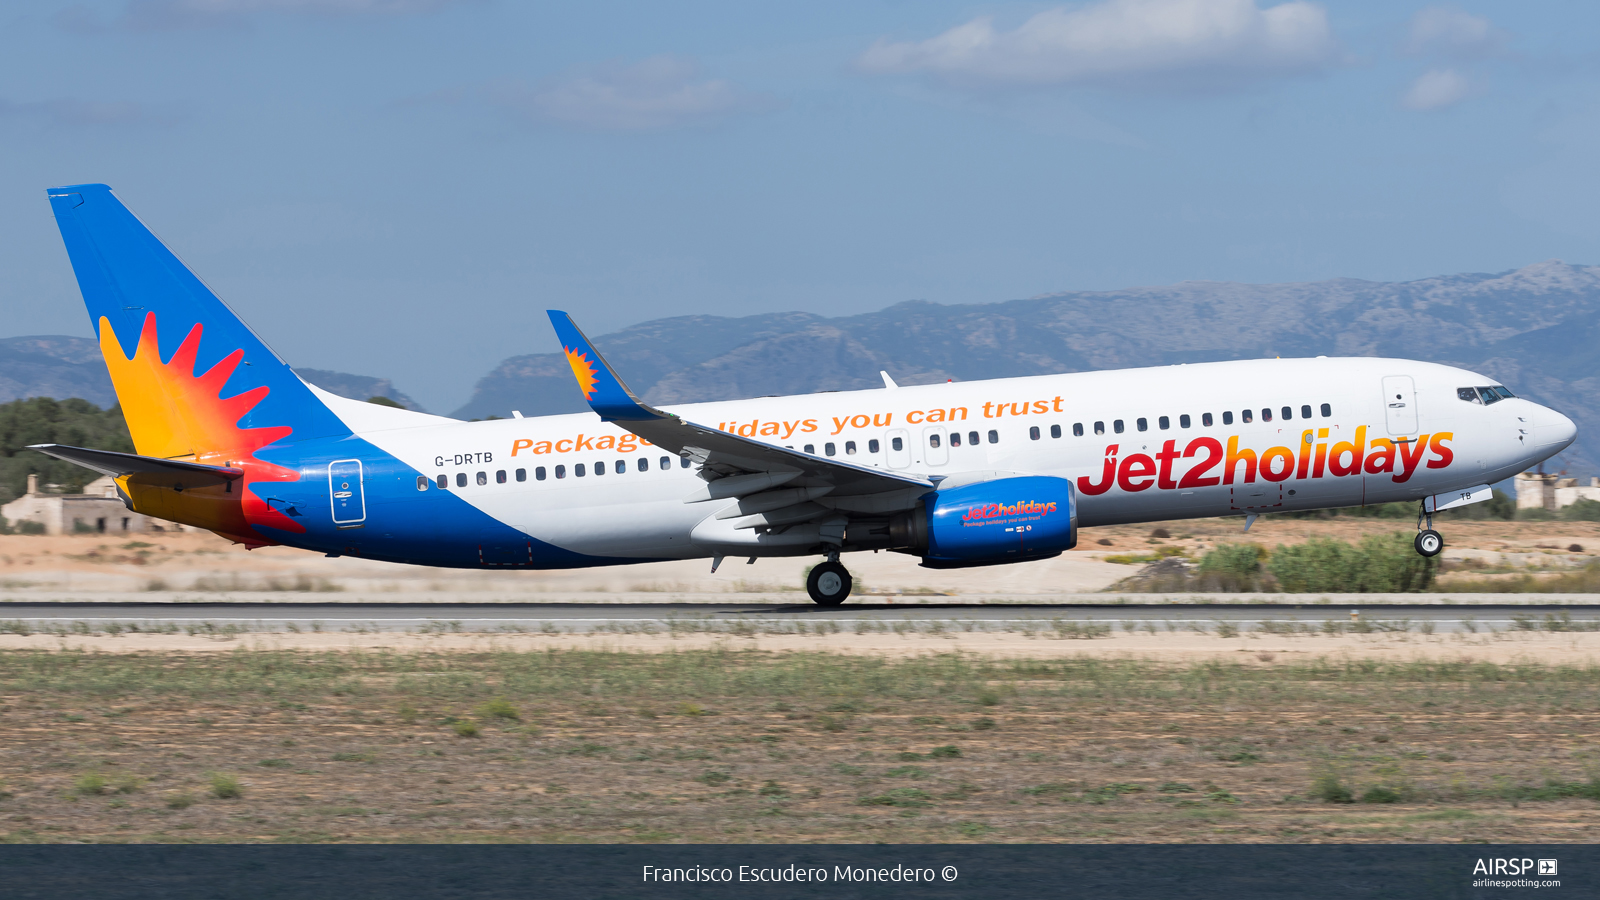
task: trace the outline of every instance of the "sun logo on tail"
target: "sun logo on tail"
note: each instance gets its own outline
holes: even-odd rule
[[[98,321],[102,353],[137,451],[144,456],[187,460],[244,470],[243,490],[210,512],[200,513],[193,493],[167,502],[183,507],[191,525],[204,518],[206,527],[247,543],[274,543],[253,530],[255,524],[297,533],[306,529],[266,503],[261,492],[276,482],[298,481],[299,472],[258,459],[254,453],[292,434],[291,426],[240,427],[239,423],[270,393],[264,384],[224,398],[223,390],[243,359],[243,350],[234,350],[204,372],[196,375],[196,363],[204,328],[196,322],[168,361],[161,361],[155,312],[147,312],[134,355],[127,355],[107,317]]]
[[[591,400],[597,388],[597,371],[593,363],[587,358],[586,354],[571,348],[564,348],[570,366],[578,382],[579,387],[586,400]]]

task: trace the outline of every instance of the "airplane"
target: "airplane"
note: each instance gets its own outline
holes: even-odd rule
[[[548,313],[590,413],[469,422],[347,399],[304,382],[103,185],[51,187],[48,196],[137,451],[136,455],[46,443],[32,448],[113,477],[122,500],[133,511],[206,529],[245,546],[286,545],[327,554],[439,567],[549,569],[710,558],[713,573],[725,558],[820,557],[807,576],[807,592],[822,607],[842,604],[853,586],[841,555],[871,550],[909,553],[934,570],[1053,558],[1077,544],[1082,527],[1243,514],[1246,531],[1261,513],[1418,501],[1416,551],[1434,557],[1444,546],[1432,513],[1489,498],[1491,485],[1561,452],[1577,435],[1571,418],[1515,395],[1492,378],[1443,364],[1382,358],[1260,359],[904,386],[883,372],[883,388],[655,407],[640,400],[565,312]]]

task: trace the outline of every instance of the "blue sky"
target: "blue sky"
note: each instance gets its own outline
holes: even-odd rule
[[[48,185],[104,180],[293,364],[385,376],[434,410],[452,410],[500,358],[554,348],[544,308],[568,308],[592,335],[657,316],[799,310],[842,315],[916,298],[955,304],[1198,279],[1269,282],[1348,277],[1390,280],[1513,268],[1549,258],[1596,264],[1600,222],[1600,6],[1568,2],[1431,4],[1249,0],[1103,0],[1087,3],[587,3],[555,6],[492,0],[42,0],[0,9],[0,336],[91,333],[43,194]]]

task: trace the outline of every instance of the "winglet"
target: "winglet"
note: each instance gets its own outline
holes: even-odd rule
[[[555,310],[547,311],[583,395],[595,412],[605,421],[655,419],[666,416],[644,404],[628,389],[567,313]]]

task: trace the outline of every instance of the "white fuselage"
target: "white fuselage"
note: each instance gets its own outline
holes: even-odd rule
[[[1571,420],[1552,410],[1515,397],[1487,405],[1460,399],[1458,389],[1495,385],[1493,380],[1461,369],[1413,361],[1361,358],[1246,360],[680,405],[664,408],[689,421],[849,462],[939,478],[986,471],[1070,478],[1078,487],[1081,526],[1207,516],[1353,506],[1417,499],[1505,479],[1566,447],[1576,434]],[[696,526],[728,504],[683,502],[702,482],[678,460],[591,413],[468,423],[393,417],[383,408],[346,401],[330,404],[358,435],[429,477],[428,491],[444,476],[448,490],[494,518],[537,539],[577,553],[610,558],[690,558],[718,552],[691,539]]]

